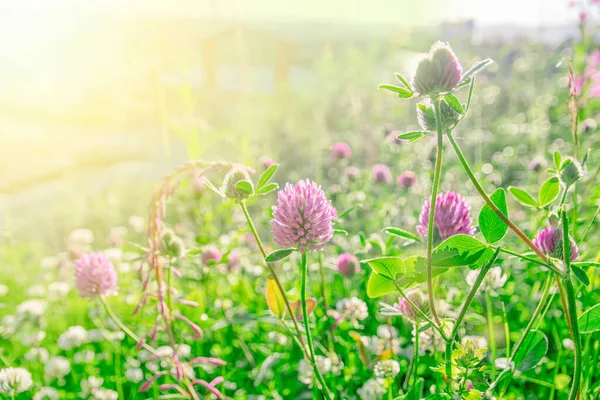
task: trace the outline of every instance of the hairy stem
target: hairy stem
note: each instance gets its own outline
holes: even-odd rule
[[[473,172],[451,132],[447,133],[448,138],[464,169],[473,184],[480,195],[489,207],[497,214],[499,218],[509,226],[513,232],[519,236],[538,256],[543,262],[547,263],[548,259],[546,255],[506,216],[500,211],[487,194],[481,185]],[[552,269],[549,264],[543,264],[546,266]],[[556,271],[555,272],[560,273],[560,271]]]
[[[441,179],[443,151],[443,131],[440,106],[441,102],[438,98],[434,103],[437,134],[437,149],[435,167],[431,193],[428,224],[427,243],[427,251],[426,256],[427,264],[427,275],[428,295],[431,312],[438,325],[442,324],[436,310],[433,289],[432,262],[433,240],[435,225],[435,215],[437,196]]]
[[[321,386],[321,392],[327,400],[332,400],[331,396],[324,379],[317,365],[313,346],[306,301],[307,279],[307,270],[308,270],[306,253],[304,252],[301,259],[301,271],[302,275],[301,284],[301,299],[304,323],[306,334],[306,339],[314,373]]]

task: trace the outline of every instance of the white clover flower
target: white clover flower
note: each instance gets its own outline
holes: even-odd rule
[[[49,359],[45,366],[45,374],[48,379],[61,379],[69,373],[71,369],[70,361],[64,357],[57,356]]]
[[[127,368],[125,372],[125,376],[130,382],[137,383],[141,382],[144,378],[144,376],[143,372],[141,368]]]
[[[128,222],[134,231],[139,233],[145,231],[146,227],[146,225],[144,217],[135,215],[130,217]]]
[[[91,394],[90,400],[118,400],[118,393],[115,391],[109,389],[103,388],[93,389]]]
[[[59,400],[59,394],[58,392],[55,388],[51,387],[43,387],[33,396],[32,400]]]
[[[51,283],[48,287],[48,296],[50,300],[54,301],[62,299],[67,296],[70,289],[70,285],[66,282],[60,281],[56,281]]]
[[[487,349],[488,345],[487,339],[485,337],[481,336],[471,335],[467,335],[462,338],[461,343],[464,347],[468,341],[469,342],[472,343],[475,348],[482,349]]]
[[[97,355],[93,352],[95,351],[87,350],[83,350],[85,351],[80,351],[74,354],[73,359],[75,363],[80,364],[85,364],[92,363]]]
[[[40,261],[40,267],[43,269],[53,269],[58,267],[59,265],[59,261],[58,257],[50,256],[49,256],[42,258]]]
[[[428,329],[420,331],[419,336],[419,354],[422,355],[426,353],[432,354],[437,351],[440,352],[444,352],[445,350],[446,343],[444,339],[437,331],[430,327]],[[445,334],[450,335],[453,328],[453,323],[446,321],[444,321],[443,329]],[[412,331],[413,340],[414,342],[415,331],[414,327]],[[428,324],[426,322],[421,324],[422,326]]]
[[[380,381],[376,379],[369,379],[357,392],[361,400],[377,400],[381,399],[383,395],[385,395],[387,391]]]
[[[31,373],[23,368],[18,368],[8,367],[0,370],[0,393],[3,393],[9,396],[13,396],[26,391],[30,389],[33,383]]]
[[[368,316],[368,308],[366,303],[362,300],[356,297],[352,297],[348,298],[344,298],[340,300],[336,303],[336,308],[341,320],[349,320],[352,324],[357,325],[359,321],[365,320]]]
[[[45,287],[41,285],[34,285],[30,287],[29,288],[27,292],[29,297],[38,297],[42,298],[46,296],[47,292]]]
[[[40,347],[34,347],[29,350],[24,356],[25,360],[32,362],[38,362],[44,364],[48,361],[49,357],[49,353],[47,349]]]
[[[482,283],[480,287],[481,290],[490,290],[490,295],[496,296],[495,290],[504,287],[508,277],[507,275],[502,273],[502,267],[494,267],[489,270]],[[480,271],[481,270],[472,270],[467,273],[466,280],[467,284],[472,287],[475,283]]]
[[[398,330],[394,327],[390,325],[384,325],[386,324],[378,326],[377,331],[377,336],[380,338],[389,340],[390,338],[394,338],[398,336]]]
[[[17,313],[22,314],[28,315],[34,317],[41,317],[44,313],[48,304],[45,301],[37,299],[30,299],[32,300],[27,300],[23,302],[17,306]]]
[[[9,291],[8,285],[0,284],[0,297],[2,297],[6,295]]]
[[[398,362],[390,359],[388,360],[379,361],[374,367],[374,374],[377,378],[386,379],[392,379],[396,377],[400,372],[400,366]]]
[[[40,344],[46,336],[46,332],[44,331],[37,331],[32,333],[24,334],[21,338],[21,342],[26,346],[30,347],[35,346],[39,346]]]
[[[311,363],[303,359],[301,359],[298,368],[298,379],[303,383],[311,387],[313,383],[314,379],[314,372]],[[315,360],[318,368],[320,372],[324,375],[332,371],[332,360],[324,356],[316,355]]]
[[[80,326],[70,326],[68,330],[59,336],[58,340],[58,344],[61,349],[66,350],[70,350],[76,347],[78,347],[87,342],[87,337],[88,337],[86,329]]]
[[[185,344],[179,344],[176,349],[176,354],[181,358],[188,358],[191,354],[191,348],[189,345]]]
[[[93,232],[88,229],[82,228],[73,230],[69,235],[67,239],[67,248],[71,254],[78,254],[83,252],[87,252],[91,250],[91,246],[94,242],[95,238]]]

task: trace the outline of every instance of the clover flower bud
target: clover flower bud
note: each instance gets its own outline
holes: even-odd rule
[[[569,164],[561,171],[561,179],[568,187],[571,186],[579,180],[585,175],[585,168],[577,160],[573,158]]]
[[[449,45],[443,42],[437,42],[431,48],[429,52],[419,63],[412,81],[412,85],[416,92],[426,96],[433,96],[453,90],[460,81],[462,74],[462,67],[457,57]]]
[[[221,190],[227,198],[229,198],[239,202],[249,197],[249,194],[243,192],[239,190],[236,186],[237,183],[241,181],[248,181],[252,185],[250,177],[248,173],[245,169],[234,167],[226,174],[224,178],[223,183]]]

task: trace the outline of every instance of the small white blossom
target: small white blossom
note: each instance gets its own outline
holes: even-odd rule
[[[480,286],[480,290],[490,290],[490,295],[496,296],[495,290],[504,287],[508,277],[507,275],[502,273],[502,267],[492,267],[488,272]],[[469,286],[473,286],[474,285],[479,274],[480,270],[472,270],[468,272],[466,277],[466,281]]]
[[[70,289],[70,285],[66,282],[60,281],[56,281],[51,283],[48,287],[48,297],[53,301],[59,300],[64,298],[67,296]]]
[[[385,387],[376,379],[369,379],[357,392],[361,400],[377,400],[381,399],[383,395],[385,395],[387,391]]]
[[[80,326],[70,326],[68,330],[59,336],[58,340],[58,344],[61,349],[66,350],[70,350],[76,347],[78,347],[87,342],[87,333],[86,329]]]
[[[26,391],[30,389],[33,383],[31,373],[23,368],[17,368],[9,367],[0,370],[0,393],[3,393],[9,396],[13,396]]]
[[[69,360],[65,358],[60,356],[56,356],[49,359],[45,366],[45,374],[48,379],[58,379],[60,380],[70,372],[71,366]]]
[[[400,370],[400,366],[398,362],[390,359],[391,360],[386,360],[380,361],[375,365],[374,370],[374,374],[377,378],[386,379],[393,379],[399,374]]]
[[[8,286],[4,285],[5,284],[0,284],[0,297],[5,296],[9,291],[9,290]]]
[[[47,304],[44,300],[33,299],[31,300],[27,300],[23,302],[17,306],[17,310],[18,314],[23,314],[28,315],[34,317],[41,317],[44,313],[46,309]]]
[[[462,338],[461,343],[464,347],[468,341],[469,342],[472,343],[475,348],[482,349],[487,349],[488,345],[487,339],[485,337],[481,336],[471,335],[467,335]]]
[[[366,303],[362,300],[356,297],[352,297],[348,298],[344,298],[340,300],[336,303],[336,308],[339,315],[339,320],[349,320],[352,324],[357,325],[359,321],[365,320],[368,316],[368,308]]]
[[[314,372],[311,363],[303,359],[301,359],[298,368],[298,379],[303,383],[312,387],[314,379]],[[332,360],[326,357],[325,357],[316,354],[315,358],[317,366],[320,372],[324,375],[332,371]]]
[[[49,357],[49,353],[47,349],[40,347],[34,347],[29,350],[24,356],[25,360],[32,362],[37,362],[45,364],[48,361]]]
[[[50,387],[43,387],[33,396],[32,400],[59,400],[59,395],[58,391],[54,388]]]

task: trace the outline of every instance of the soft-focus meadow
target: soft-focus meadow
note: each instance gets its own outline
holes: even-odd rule
[[[22,36],[24,52],[10,40],[1,41],[7,55],[0,71],[7,88],[0,99],[1,230],[0,245],[0,399],[364,399],[597,399],[600,395],[600,244],[599,216],[600,50],[597,31],[600,3],[588,1],[564,8],[573,15],[570,25],[540,33],[475,30],[472,21],[439,24],[435,27],[253,24],[198,24],[188,20],[89,18],[62,29],[58,15],[50,37]],[[466,72],[473,64],[482,68],[452,87],[429,95],[411,80],[422,56],[436,40],[448,41]],[[433,227],[427,219],[433,186],[440,194]],[[15,21],[22,10],[1,14],[14,31],[30,32]],[[475,181],[510,222],[510,228],[486,202]],[[443,164],[436,170],[437,136],[443,139]],[[289,186],[308,178],[323,189]],[[30,23],[39,27],[46,19],[36,13]]]

